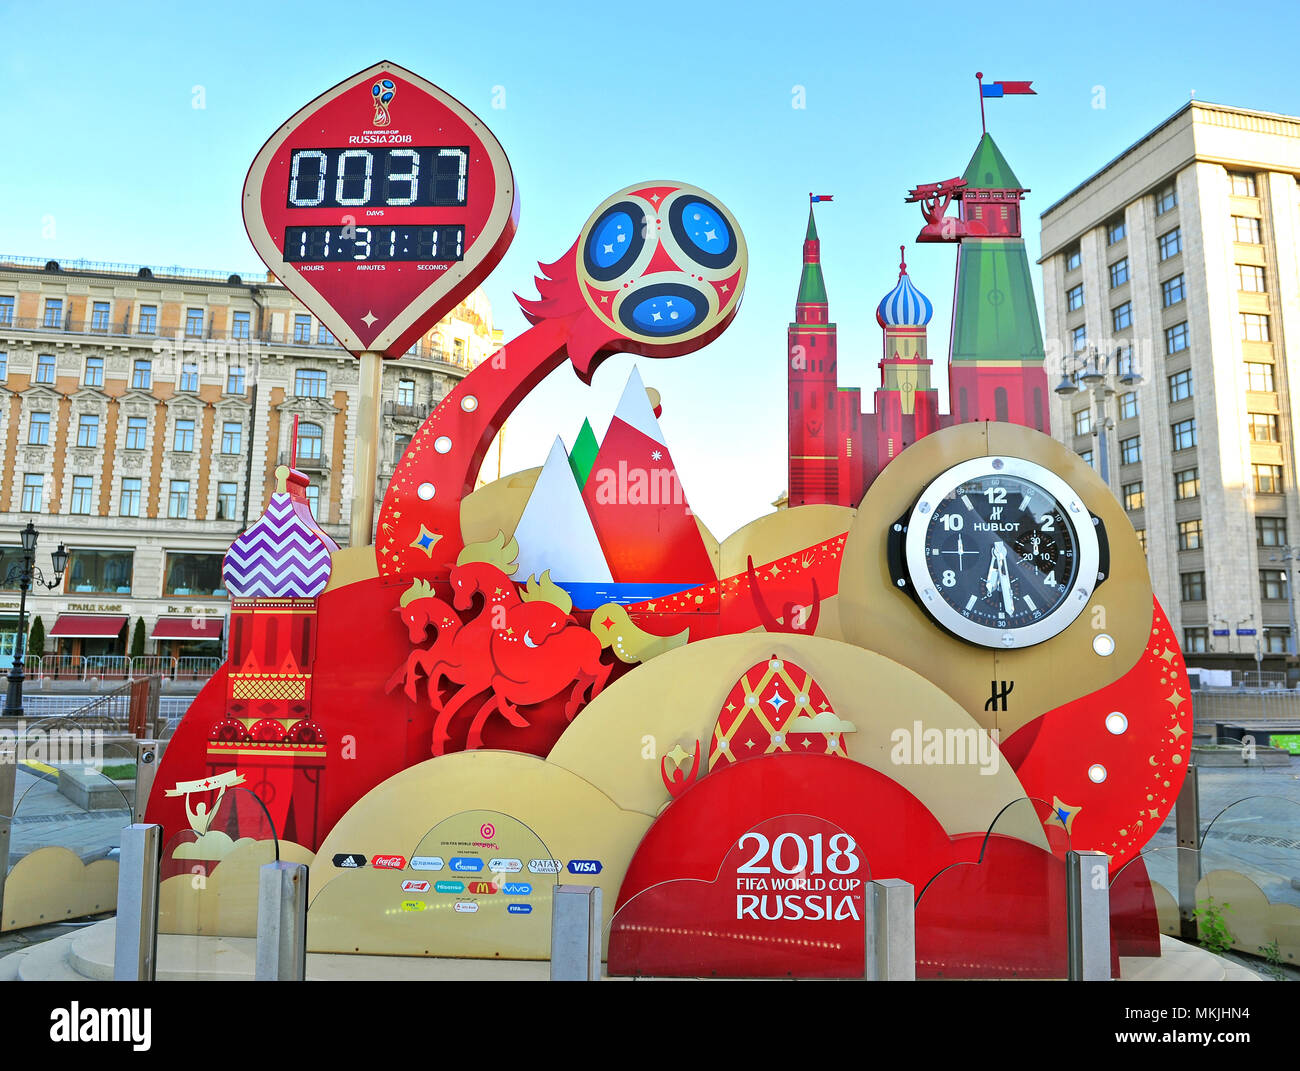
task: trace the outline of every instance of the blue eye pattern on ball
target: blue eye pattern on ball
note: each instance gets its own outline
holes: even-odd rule
[[[669,211],[669,223],[672,233],[680,248],[702,266],[715,270],[725,268],[735,260],[738,249],[725,218],[715,205],[700,197],[682,197],[671,204]]]
[[[641,207],[624,200],[606,210],[591,228],[583,248],[584,265],[588,274],[595,280],[606,282],[616,279],[625,274],[629,266],[635,262],[645,243]]]
[[[689,331],[703,320],[708,314],[707,300],[703,294],[684,285],[676,283],[660,283],[644,287],[619,306],[618,317],[625,327],[639,334],[660,337],[668,337]]]

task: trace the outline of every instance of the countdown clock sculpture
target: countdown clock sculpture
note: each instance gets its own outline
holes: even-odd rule
[[[1059,476],[1035,462],[1013,457],[982,457],[956,464],[929,483],[906,516],[893,526],[890,567],[897,585],[909,591],[936,624],[968,643],[994,648],[1022,648],[1043,642],[1063,632],[1082,612],[1108,567],[1107,541],[1100,519],[1090,513],[1075,490]]]
[[[433,84],[395,64],[384,61],[353,75],[300,109],[273,134],[253,160],[243,188],[243,217],[251,242],[268,267],[362,365],[352,498],[351,545],[367,545],[372,538],[377,449],[379,392],[383,357],[397,358],[475,288],[499,262],[513,238],[518,222],[518,194],[507,155],[490,131],[468,108]]]

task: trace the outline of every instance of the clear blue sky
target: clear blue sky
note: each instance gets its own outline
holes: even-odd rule
[[[720,538],[763,511],[785,486],[785,330],[793,310],[809,191],[835,195],[818,213],[832,317],[840,324],[840,384],[875,387],[881,339],[873,308],[897,277],[897,246],[906,241],[912,279],[932,298],[931,355],[946,356],[954,260],[949,246],[912,247],[921,214],[901,200],[911,185],[961,174],[980,134],[975,70],[992,80],[1032,80],[1039,95],[988,101],[989,128],[1031,194],[1025,205],[1030,256],[1037,257],[1037,216],[1044,208],[1187,101],[1188,97],[1300,115],[1294,51],[1300,32],[1300,5],[1259,0],[1240,26],[1210,3],[1049,5],[1002,0],[977,13],[939,7],[782,3],[582,5],[493,0],[489,3],[23,4],[0,4],[0,98],[4,103],[1,253],[242,270],[260,267],[242,227],[238,195],[251,157],[284,118],[325,88],[383,58],[417,71],[465,102],[490,125],[510,156],[522,192],[521,226],[511,250],[485,287],[508,339],[525,327],[510,292],[530,294],[535,262],[562,254],[595,204],[624,185],[650,178],[681,178],[713,192],[737,214],[750,245],[751,275],[739,317],[721,340],[690,358],[641,363],[644,379],[664,394],[664,430],[692,504]],[[588,390],[563,368],[527,400],[509,425],[506,469],[540,465],[556,432],[571,443],[585,414],[601,434],[633,359],[609,361]],[[806,109],[791,107],[796,85],[806,92]],[[505,87],[504,109],[491,108],[496,86]],[[201,85],[205,108],[191,107]]]

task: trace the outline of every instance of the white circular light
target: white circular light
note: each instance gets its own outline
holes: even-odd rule
[[[443,454],[448,453],[452,447],[452,440],[446,436],[439,436],[434,443],[434,448],[436,452]]]
[[[427,501],[434,497],[435,489],[433,484],[428,482],[421,483],[417,490],[418,497],[422,500]]]
[[[1093,639],[1093,648],[1096,654],[1103,657],[1111,655],[1115,649],[1115,643],[1112,637],[1108,634],[1104,633],[1100,633]]]
[[[772,738],[774,744],[781,744],[784,739],[784,734],[779,732],[772,735],[774,736]]]
[[[1099,784],[1105,781],[1107,776],[1107,772],[1104,766],[1100,764],[1093,764],[1088,769],[1088,777],[1093,782]]]
[[[1114,711],[1107,715],[1105,722],[1106,727],[1109,732],[1114,735],[1121,735],[1128,729],[1128,719],[1122,712]]]
[[[478,401],[477,397],[471,394],[464,397],[461,401],[461,407],[464,412],[472,412],[476,410],[478,405]]]

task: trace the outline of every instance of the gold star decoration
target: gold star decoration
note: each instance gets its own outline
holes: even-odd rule
[[[1173,729],[1169,730],[1174,739],[1177,740],[1187,731],[1181,727],[1183,726],[1176,724]]]
[[[1056,825],[1064,829],[1067,834],[1071,834],[1073,822],[1082,809],[1080,806],[1065,804],[1058,796],[1054,796],[1052,807],[1052,812],[1044,821],[1044,825]]]
[[[676,743],[670,752],[666,753],[665,757],[671,760],[679,769],[690,756],[682,747],[680,743]]]
[[[442,536],[429,531],[425,525],[421,524],[420,531],[415,540],[411,542],[410,546],[424,551],[427,556],[431,558],[433,549],[437,542],[441,541]]]
[[[1172,706],[1176,709],[1184,702],[1186,701],[1186,697],[1183,696],[1175,689],[1170,696],[1166,697],[1166,701],[1171,703]]]

